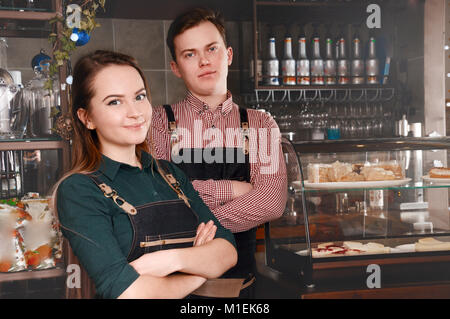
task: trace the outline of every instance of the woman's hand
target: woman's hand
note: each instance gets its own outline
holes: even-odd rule
[[[205,244],[213,240],[215,236],[217,229],[217,225],[216,227],[211,219],[208,223],[202,223],[198,226],[196,238],[194,242],[194,246],[200,246]]]
[[[146,253],[137,259],[131,262],[130,265],[141,275],[151,275],[157,277],[164,277],[174,272],[178,271],[179,267],[177,256],[177,249],[171,249],[167,250],[162,250],[150,253]]]

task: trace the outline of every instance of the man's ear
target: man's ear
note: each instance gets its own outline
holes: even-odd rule
[[[171,69],[175,76],[179,78],[182,78],[181,74],[178,68],[178,66],[176,62],[172,60],[170,63]]]
[[[231,46],[227,48],[228,65],[229,67],[232,63],[233,55],[233,50]]]
[[[95,127],[89,119],[87,111],[83,108],[79,108],[77,111],[77,115],[80,121],[89,129],[95,129]]]

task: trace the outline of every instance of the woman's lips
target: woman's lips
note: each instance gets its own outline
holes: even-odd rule
[[[143,122],[131,125],[128,125],[124,126],[125,128],[130,129],[139,129],[143,127],[144,127],[144,126],[146,122],[145,121]]]

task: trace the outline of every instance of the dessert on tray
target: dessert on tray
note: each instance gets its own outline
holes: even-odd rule
[[[374,163],[347,163],[337,161],[331,164],[313,163],[308,165],[307,170],[308,182],[313,183],[340,182],[376,181],[395,180],[404,179],[404,172],[401,166],[397,161],[393,161]]]

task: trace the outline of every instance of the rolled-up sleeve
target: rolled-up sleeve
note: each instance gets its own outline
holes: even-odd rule
[[[98,188],[87,176],[77,174],[69,177],[60,184],[57,195],[57,209],[62,233],[68,240],[74,253],[95,284],[97,294],[105,298],[117,298],[140,276],[128,262],[113,233],[113,226],[111,212],[111,208]]]

